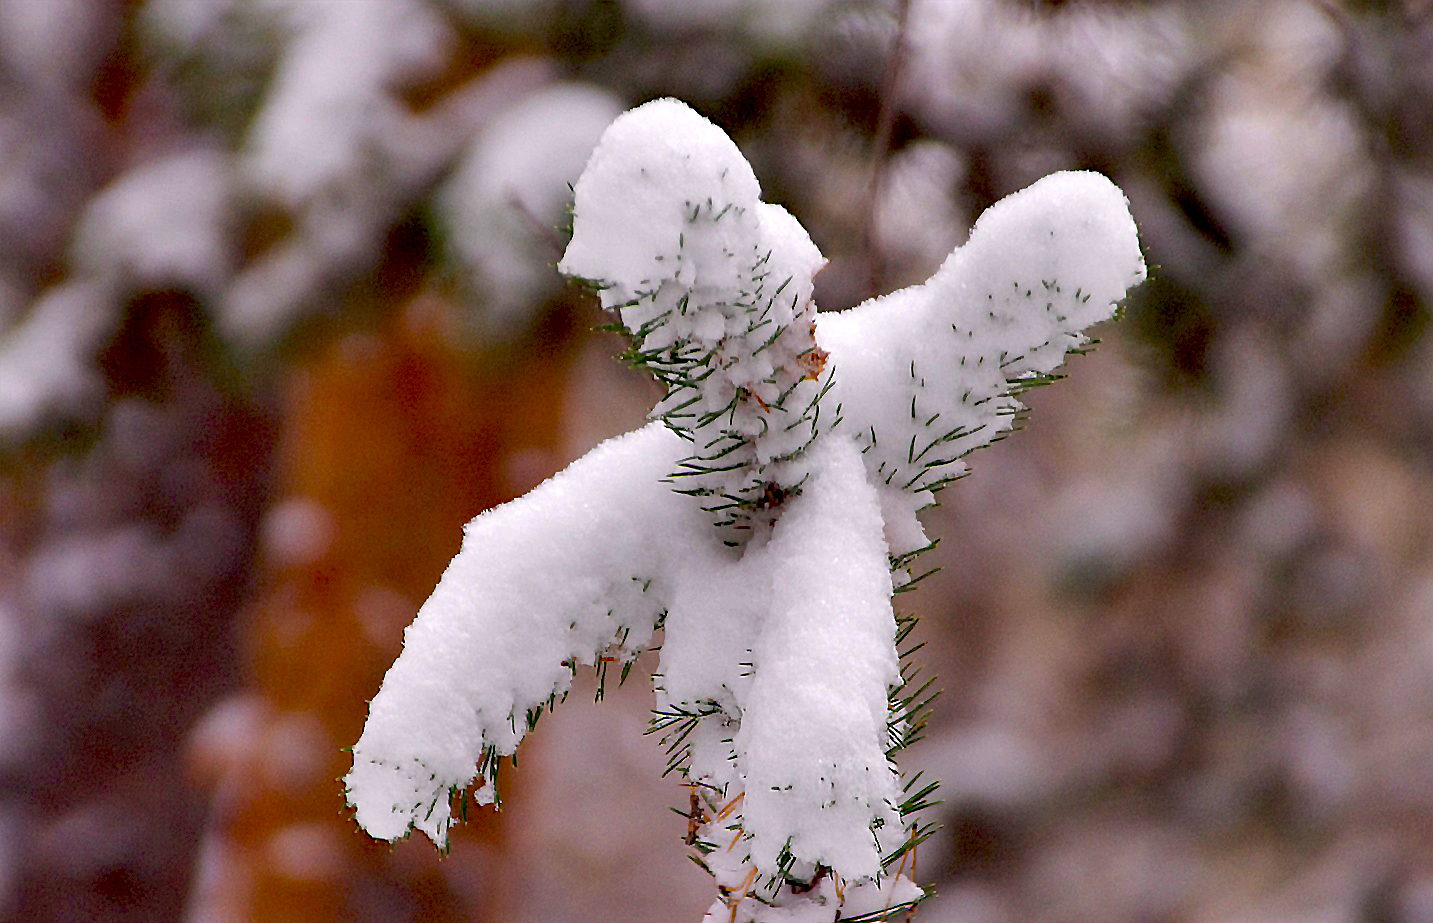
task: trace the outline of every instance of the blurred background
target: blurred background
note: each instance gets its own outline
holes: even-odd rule
[[[528,489],[600,440],[639,425],[655,390],[619,364],[599,311],[555,275],[570,189],[599,133],[620,110],[659,95],[680,96],[730,132],[752,162],[768,198],[790,208],[831,262],[816,280],[819,305],[835,310],[927,276],[989,203],[1057,168],[1098,169],[1127,190],[1153,273],[1059,386],[1034,392],[1027,431],[982,453],[928,519],[941,571],[898,602],[922,616],[923,661],[945,690],[931,734],[904,762],[943,779],[942,832],[918,854],[926,923],[1433,922],[1433,130],[1433,13],[1427,0],[621,0],[0,0],[0,919],[19,921],[534,921],[697,921],[712,885],[683,855],[685,796],[644,731],[650,692],[636,679],[596,708],[589,680],[528,739],[501,813],[474,812],[443,861],[425,840],[381,845],[356,832],[338,782],[379,680],[474,514]]]

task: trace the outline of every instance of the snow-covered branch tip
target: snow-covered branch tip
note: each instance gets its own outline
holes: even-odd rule
[[[991,207],[931,280],[837,314],[816,314],[811,279],[824,260],[799,223],[781,207],[763,202],[751,168],[726,134],[678,101],[659,100],[628,111],[608,127],[576,187],[573,236],[559,269],[590,284],[629,335],[631,359],[667,386],[647,426],[603,444],[533,491],[468,523],[462,548],[405,635],[405,646],[374,701],[345,784],[360,826],[388,841],[419,828],[442,846],[465,789],[481,804],[496,800],[495,773],[540,715],[567,694],[576,665],[630,664],[663,627],[652,727],[691,789],[689,842],[720,888],[707,919],[726,921],[873,921],[903,914],[923,896],[913,879],[915,845],[930,832],[916,821],[935,785],[901,778],[892,757],[919,736],[931,684],[918,682],[899,651],[914,621],[891,606],[915,556],[931,545],[917,516],[938,489],[966,472],[965,456],[1009,432],[1020,410],[1019,391],[1046,381],[1145,272],[1127,201],[1112,183],[1095,173],[1056,173]]]

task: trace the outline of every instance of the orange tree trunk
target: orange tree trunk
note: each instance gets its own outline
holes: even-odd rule
[[[276,504],[267,517],[257,596],[245,638],[255,695],[234,710],[244,743],[209,764],[223,763],[216,855],[200,900],[221,916],[252,921],[344,921],[415,918],[428,922],[503,919],[503,827],[500,814],[476,810],[454,833],[451,855],[442,861],[428,842],[406,841],[392,847],[361,834],[345,807],[341,781],[371,698],[400,647],[402,632],[460,544],[462,525],[476,513],[528,488],[557,458],[562,391],[570,356],[561,330],[520,353],[465,356],[443,332],[456,309],[437,295],[422,294],[376,330],[339,335],[289,374],[285,389]]]

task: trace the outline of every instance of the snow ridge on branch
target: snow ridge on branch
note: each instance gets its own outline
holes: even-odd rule
[[[596,289],[630,338],[629,358],[668,387],[646,427],[605,443],[520,500],[483,514],[469,524],[461,550],[405,635],[405,647],[375,699],[346,784],[358,821],[373,836],[391,840],[419,828],[441,845],[470,784],[479,803],[494,802],[497,769],[539,717],[566,695],[578,664],[628,666],[663,628],[652,725],[691,790],[689,843],[719,886],[707,920],[734,923],[873,921],[902,916],[923,897],[913,877],[914,848],[930,831],[916,820],[936,786],[902,778],[892,759],[920,735],[932,684],[919,682],[902,649],[915,621],[892,607],[913,558],[930,545],[917,515],[938,489],[965,472],[965,456],[1012,429],[1020,390],[1051,380],[1067,354],[1088,345],[1084,329],[1108,316],[1145,269],[1124,195],[1098,173],[1058,173],[994,205],[930,281],[835,315],[816,315],[811,280],[824,261],[794,217],[765,202],[748,164],[726,134],[679,102],[659,99],[620,116],[606,131],[575,190],[574,235],[559,268]]]

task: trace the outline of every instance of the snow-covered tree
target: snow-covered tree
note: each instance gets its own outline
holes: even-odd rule
[[[389,841],[417,828],[442,845],[473,784],[478,804],[495,803],[498,768],[542,714],[564,698],[578,665],[628,668],[661,635],[653,726],[690,789],[690,842],[720,888],[709,921],[873,921],[904,913],[923,896],[910,873],[912,851],[925,832],[915,817],[935,786],[902,778],[892,758],[919,735],[929,687],[915,682],[900,649],[914,621],[894,611],[892,594],[912,584],[910,562],[930,545],[917,516],[940,488],[966,473],[965,456],[1011,431],[1021,411],[1019,392],[1047,380],[1146,271],[1123,193],[1097,173],[1057,173],[992,206],[929,281],[836,314],[817,315],[811,281],[824,260],[795,218],[765,201],[750,167],[727,135],[681,103],[662,99],[631,110],[608,127],[576,187],[573,236],[559,269],[593,287],[630,338],[629,358],[668,388],[647,426],[605,443],[518,501],[489,511],[468,524],[462,549],[405,635],[405,647],[375,699],[346,784],[360,826]]]

